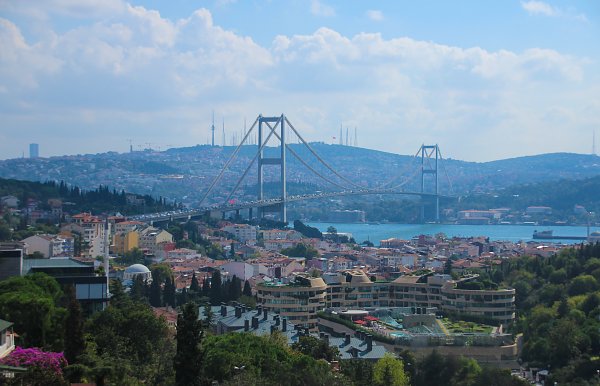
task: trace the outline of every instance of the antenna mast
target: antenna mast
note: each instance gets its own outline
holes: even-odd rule
[[[214,116],[214,109],[212,112],[212,123],[211,127],[212,135],[212,147],[216,146],[215,145],[215,133]]]

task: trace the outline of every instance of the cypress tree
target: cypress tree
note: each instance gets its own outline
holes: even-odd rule
[[[232,278],[230,285],[230,291],[229,295],[231,300],[237,300],[241,297],[242,293],[242,290],[241,281],[235,274]]]
[[[158,280],[155,280],[158,278],[153,278],[153,280],[150,286],[150,295],[149,302],[150,300],[150,305],[154,307],[159,307],[162,305],[161,296],[161,289],[160,284]]]
[[[222,300],[222,280],[220,271],[216,270],[213,274],[211,280],[210,294],[209,294],[211,305],[219,305]]]
[[[208,297],[210,294],[210,285],[209,280],[205,277],[203,281],[202,287],[201,296]]]
[[[185,304],[182,313],[178,315],[177,328],[177,350],[173,364],[175,371],[176,385],[181,386],[198,386],[202,384],[201,372],[202,367],[201,363],[203,358],[203,354],[201,346],[203,335],[202,323],[198,318],[198,307],[193,301]]]
[[[174,280],[174,278],[170,277],[166,277],[165,280],[164,288],[163,293],[163,298],[165,305],[168,305],[172,307],[176,307],[176,288]]]
[[[85,342],[83,332],[83,322],[81,309],[78,300],[76,299],[74,286],[70,286],[67,292],[68,300],[68,315],[65,324],[64,339],[65,349],[64,354],[69,364],[77,363],[77,358],[82,354],[85,348]]]
[[[197,292],[199,288],[199,284],[194,271],[191,282],[190,289],[192,291]]]
[[[242,293],[243,296],[247,296],[251,297],[252,295],[251,286],[247,279],[244,284],[244,287]]]

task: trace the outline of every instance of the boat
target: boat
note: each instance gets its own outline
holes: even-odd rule
[[[587,236],[557,236],[553,235],[553,231],[551,230],[539,231],[535,230],[533,234],[532,238],[538,240],[587,240]]]

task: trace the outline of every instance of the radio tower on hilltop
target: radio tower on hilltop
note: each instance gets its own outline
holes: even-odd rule
[[[214,109],[212,112],[212,123],[211,127],[212,135],[212,147],[216,146],[215,145],[215,133],[214,116]]]

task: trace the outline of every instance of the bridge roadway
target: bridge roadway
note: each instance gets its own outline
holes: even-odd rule
[[[251,201],[192,209],[178,210],[167,212],[156,213],[132,216],[131,219],[146,222],[154,222],[169,221],[187,219],[203,215],[209,212],[228,212],[261,207],[275,207],[284,201],[280,198],[273,198],[259,201]],[[410,192],[391,190],[393,189],[375,189],[371,190],[353,190],[337,192],[312,194],[288,196],[286,200],[287,203],[314,199],[318,199],[343,196],[377,194],[410,195],[423,197],[437,197],[432,193]],[[438,195],[438,197],[446,197],[450,198],[451,196]]]

